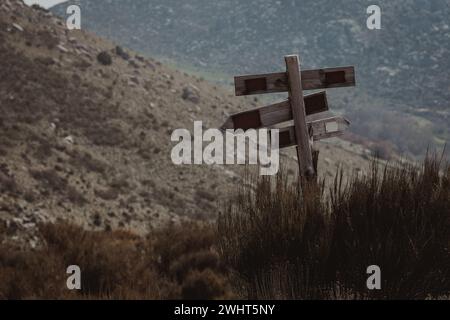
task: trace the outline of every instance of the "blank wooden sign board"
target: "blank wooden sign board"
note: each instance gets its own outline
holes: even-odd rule
[[[309,90],[355,86],[355,75],[354,66],[301,71],[298,56],[294,55],[285,56],[286,72],[241,76],[235,77],[235,92],[237,96],[282,92],[288,92],[290,99],[275,104],[252,110],[234,114],[223,124],[222,129],[241,129],[246,130],[252,128],[270,127],[280,123],[293,120],[295,125],[281,129],[279,133],[280,148],[296,146],[300,175],[311,179],[317,175],[314,168],[310,140],[314,141],[341,135],[349,125],[349,121],[342,117],[332,117],[307,123],[306,116],[329,110],[325,91],[303,96],[303,90]]]
[[[252,128],[256,129],[263,127],[269,127],[287,121],[293,120],[291,106],[289,99],[281,102],[260,108],[242,112],[232,115],[225,123],[222,127],[222,129],[241,129],[246,130]],[[328,111],[328,104],[325,91],[305,96],[304,99],[306,115],[311,115],[322,112]]]

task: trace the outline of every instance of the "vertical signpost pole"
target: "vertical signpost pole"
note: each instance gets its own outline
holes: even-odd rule
[[[309,135],[307,126],[303,92],[301,78],[299,59],[297,55],[285,56],[289,87],[289,98],[291,106],[294,123],[296,142],[297,140],[297,153],[299,165],[299,175],[308,179],[311,179],[315,177],[315,172],[313,164],[312,153],[309,140]]]

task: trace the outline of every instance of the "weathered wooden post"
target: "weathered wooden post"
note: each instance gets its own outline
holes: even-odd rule
[[[301,78],[299,59],[297,55],[290,55],[285,57],[289,90],[289,97],[294,124],[295,136],[297,143],[297,153],[299,168],[299,172],[300,176],[309,179],[313,178],[316,174],[314,168],[311,148],[310,143],[310,138],[307,126],[306,115]]]

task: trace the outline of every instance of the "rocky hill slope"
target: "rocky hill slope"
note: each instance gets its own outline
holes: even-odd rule
[[[174,144],[170,140],[171,132],[178,127],[192,130],[194,120],[202,120],[206,128],[219,127],[230,113],[258,106],[258,101],[234,97],[229,91],[178,70],[166,67],[157,61],[124,49],[84,31],[69,31],[61,20],[45,10],[25,6],[21,1],[5,0],[0,6],[0,220],[11,239],[19,239],[19,235],[29,231],[29,241],[33,242],[32,232],[38,223],[65,219],[91,229],[111,229],[124,228],[144,232],[167,222],[173,223],[183,219],[212,219],[218,214],[217,202],[226,199],[229,190],[241,184],[240,167],[226,166],[178,166],[171,164],[170,153]],[[348,170],[365,170],[368,164],[367,149],[339,140],[321,143],[320,174],[331,177],[340,163]],[[282,160],[290,175],[295,176],[296,163],[293,149],[283,153]]]

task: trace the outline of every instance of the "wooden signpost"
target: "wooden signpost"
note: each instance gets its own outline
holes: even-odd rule
[[[349,125],[349,121],[342,117],[334,117],[307,122],[306,116],[322,112],[328,111],[328,104],[325,91],[303,96],[303,90],[308,90],[343,87],[355,85],[355,74],[354,67],[333,68],[301,71],[298,56],[294,55],[285,56],[286,72],[255,75],[249,75],[235,77],[235,92],[237,96],[281,92],[288,92],[290,99],[275,104],[252,110],[234,114],[223,124],[222,129],[254,129],[273,126],[284,122],[293,120],[294,125],[279,130],[279,144],[280,148],[296,146],[299,165],[299,174],[309,179],[316,176],[315,167],[312,154],[311,141],[334,137],[342,134]]]
[[[241,129],[246,130],[252,128],[257,129],[263,127],[269,127],[287,121],[293,120],[291,105],[288,99],[279,103],[248,111],[246,111],[232,115],[225,123],[222,127],[222,129]],[[328,111],[328,105],[325,91],[307,96],[304,98],[306,115],[310,115],[321,112]]]

